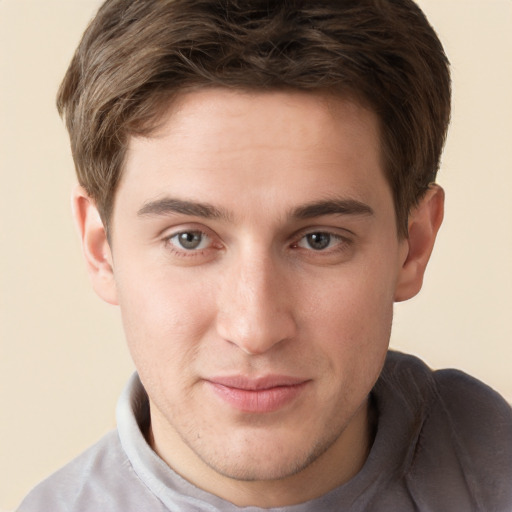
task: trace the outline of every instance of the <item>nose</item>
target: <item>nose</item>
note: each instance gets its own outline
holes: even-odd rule
[[[217,332],[224,339],[236,345],[247,354],[258,355],[265,353],[278,344],[295,336],[297,331],[293,308],[293,292],[290,288],[290,277],[283,266],[285,262],[277,265],[268,254],[240,259],[223,276],[218,305]]]

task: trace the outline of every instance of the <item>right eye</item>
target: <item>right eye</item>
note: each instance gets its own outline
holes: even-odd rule
[[[190,231],[183,231],[175,234],[169,237],[168,240],[175,250],[185,252],[200,251],[208,248],[212,243],[209,237],[201,231],[192,230]]]

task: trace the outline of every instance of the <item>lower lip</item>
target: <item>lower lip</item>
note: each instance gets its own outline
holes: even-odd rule
[[[253,413],[267,413],[276,411],[284,407],[292,402],[299,396],[306,386],[307,382],[294,385],[273,387],[268,389],[250,390],[230,387],[208,381],[216,395],[229,405],[242,412]]]

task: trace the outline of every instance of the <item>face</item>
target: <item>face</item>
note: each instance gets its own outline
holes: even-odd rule
[[[179,467],[182,460],[196,460],[215,473],[236,480],[274,480],[296,474],[341,444],[357,418],[366,417],[366,399],[382,368],[389,340],[395,291],[407,248],[398,237],[391,191],[383,173],[377,119],[373,113],[350,101],[297,92],[247,93],[212,89],[187,93],[174,103],[157,132],[148,138],[131,138],[112,218],[112,252],[115,289],[131,354],[151,401],[152,430],[156,445]]]

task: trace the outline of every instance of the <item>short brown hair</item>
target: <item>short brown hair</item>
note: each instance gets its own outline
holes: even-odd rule
[[[218,86],[232,88],[268,90],[286,88],[307,91],[324,91],[354,96],[371,107],[379,116],[385,171],[393,192],[399,233],[406,237],[409,212],[436,177],[450,115],[450,79],[448,62],[440,42],[421,10],[412,0],[107,0],[86,30],[59,90],[57,104],[66,121],[79,181],[96,203],[104,224],[108,228],[129,135],[151,134],[163,106],[172,96],[189,87]]]

